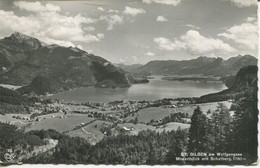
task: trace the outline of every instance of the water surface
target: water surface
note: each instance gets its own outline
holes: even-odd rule
[[[107,102],[119,100],[153,100],[166,98],[189,97],[198,97],[206,94],[218,92],[227,88],[223,83],[210,83],[191,81],[170,81],[161,79],[162,76],[155,76],[153,79],[149,79],[151,83],[143,84],[139,84],[133,85],[128,88],[118,88],[114,89],[110,88],[100,88],[92,87],[78,88],[68,91],[60,93],[55,94],[49,98],[54,98],[62,101],[69,102],[76,102],[80,103],[85,102]]]

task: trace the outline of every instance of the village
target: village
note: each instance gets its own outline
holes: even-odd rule
[[[174,108],[180,107],[184,107],[192,103],[188,100],[183,100],[179,101],[171,99],[167,99],[151,101],[117,101],[106,103],[94,103],[90,102],[84,103],[63,103],[57,100],[47,100],[39,99],[39,101],[34,103],[34,104],[26,109],[30,115],[30,117],[13,116],[13,118],[31,121],[40,121],[44,119],[44,115],[53,114],[51,117],[53,118],[57,117],[61,118],[65,118],[68,114],[73,113],[84,114],[91,118],[101,118],[101,119],[115,122],[119,123],[125,121],[123,120],[129,116],[132,116],[140,110],[151,107]],[[55,116],[55,113],[63,113],[64,115]]]
[[[137,135],[140,131],[149,129],[158,132],[174,130],[180,128],[182,129],[189,128],[190,122],[190,118],[196,106],[191,100],[183,99],[179,100],[173,99],[165,99],[150,101],[117,101],[105,103],[88,102],[84,103],[66,103],[56,100],[40,99],[24,109],[28,111],[28,114],[9,114],[5,116],[10,118],[8,119],[4,119],[10,123],[18,126],[26,131],[46,129],[53,129],[71,136],[78,136],[86,139],[93,145],[100,141],[106,136],[117,135],[121,133],[132,135]],[[209,109],[213,110],[217,108],[217,103],[210,103],[201,105],[205,112]]]

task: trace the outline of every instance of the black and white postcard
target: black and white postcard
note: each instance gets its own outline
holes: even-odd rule
[[[258,102],[257,98],[258,90],[257,66],[258,58],[258,33],[257,0],[251,0],[48,0],[0,0],[0,166],[36,164],[113,165],[256,165],[258,160]]]

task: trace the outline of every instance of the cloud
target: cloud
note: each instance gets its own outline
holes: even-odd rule
[[[106,21],[108,24],[107,30],[113,30],[114,26],[115,25],[124,23],[123,17],[116,14],[114,15],[115,14],[112,14],[108,15],[104,15],[100,16],[99,20],[104,21]]]
[[[248,22],[251,22],[256,21],[257,18],[255,17],[249,17],[245,20]]]
[[[154,42],[159,46],[159,49],[163,50],[167,50],[169,51],[181,49],[181,48],[185,48],[185,47],[183,43],[176,40],[175,42],[174,40],[174,42],[169,39],[162,37],[157,37],[159,38],[154,38]]]
[[[13,3],[15,4],[14,5],[23,10],[34,12],[57,12],[61,11],[60,7],[49,3],[44,6],[45,5],[43,5],[39,2],[31,2],[21,1],[17,1]]]
[[[178,6],[176,5],[180,4],[181,0],[143,0],[143,3],[152,4],[150,3],[155,3],[167,5]]]
[[[7,11],[0,10],[0,19],[1,25],[0,30],[2,30],[9,31],[7,30],[15,31],[19,31],[24,33],[25,34],[29,34],[33,31],[40,29],[40,24],[38,21],[31,17],[20,17],[16,15],[11,11]],[[6,19],[7,18],[9,19]]]
[[[98,7],[97,10],[102,11],[104,11],[104,8],[100,7]]]
[[[119,62],[121,63],[125,63],[127,61],[125,59],[121,58],[119,58]]]
[[[119,13],[119,11],[117,10],[110,9],[109,8],[108,13]]]
[[[193,30],[189,30],[185,35],[181,36],[181,41],[185,44],[185,48],[189,51],[195,54],[196,53],[200,54],[214,51],[229,52],[234,52],[237,50],[228,44],[223,42],[222,40],[218,39],[209,38],[201,35],[198,31]]]
[[[237,6],[240,7],[245,7],[256,6],[257,5],[257,1],[255,0],[229,0]]]
[[[17,31],[25,34],[39,39],[46,43],[51,44],[55,43],[56,44],[66,46],[75,46],[73,42],[82,42],[87,43],[100,41],[100,38],[94,35],[86,33],[84,30],[83,25],[94,23],[97,21],[91,18],[85,17],[80,14],[73,16],[69,16],[63,15],[59,13],[60,8],[51,4],[42,5],[40,2],[30,2],[18,1],[14,2],[15,6],[16,6],[22,10],[26,10],[31,13],[26,16],[19,16],[12,12],[0,10],[0,19],[1,25],[0,30],[6,32],[10,32]]]
[[[223,37],[227,39],[231,40],[238,44],[241,44],[243,48],[245,46],[250,49],[257,49],[258,41],[258,27],[257,22],[248,22],[240,25],[236,25],[226,30],[226,32],[218,34],[218,36]],[[251,20],[253,19],[248,19]]]
[[[104,38],[104,34],[98,33],[97,36],[99,39],[103,39]]]
[[[132,56],[132,60],[135,62],[138,61],[138,57],[136,56]]]
[[[42,41],[48,44],[56,44],[61,46],[70,47],[70,46],[75,47],[75,44],[70,41],[61,40],[57,40],[52,38],[50,38],[46,36],[33,36],[37,38],[38,38]]]
[[[86,26],[88,27],[84,27],[83,30],[90,32],[90,31],[94,31],[96,29],[92,26]]]
[[[152,56],[156,55],[152,52],[148,52],[144,54],[147,56]]]
[[[89,49],[87,50],[86,51],[90,54],[94,53],[93,52],[93,50]]]
[[[82,50],[83,50],[83,47],[81,45],[77,45],[76,47]]]
[[[147,12],[143,9],[141,8],[134,8],[128,7],[126,6],[124,11],[123,12],[124,14],[133,16],[133,17],[139,14],[142,14]]]
[[[185,34],[183,35],[178,39],[171,40],[163,37],[155,38],[154,41],[159,47],[159,49],[163,50],[167,50],[170,51],[184,49],[188,51],[189,53],[194,54],[200,54],[207,53],[215,51],[220,52],[234,52],[237,50],[228,44],[223,42],[222,40],[218,39],[209,38],[201,35],[198,31],[194,30],[190,30]]]
[[[156,20],[160,22],[165,22],[169,20],[163,16],[158,16]]]
[[[188,24],[184,26],[194,29],[198,29],[197,30],[201,28],[199,27],[191,24]]]

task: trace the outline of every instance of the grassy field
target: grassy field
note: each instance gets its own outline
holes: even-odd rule
[[[194,110],[197,106],[201,106],[200,107],[205,114],[209,109],[212,111],[216,110],[218,105],[217,101],[212,103],[206,103],[194,105],[188,105],[184,107],[171,108],[153,107],[143,109],[139,111],[137,111],[139,112],[133,115],[135,116],[130,116],[126,118],[126,120],[127,122],[131,120],[131,119],[133,120],[137,117],[139,122],[144,122],[142,123],[149,122],[150,122],[151,119],[155,120],[159,120],[164,118],[167,116],[168,116],[173,113],[180,112],[187,113],[191,115],[193,114]],[[228,107],[226,108],[230,108],[231,104],[230,102],[222,102]]]
[[[149,107],[151,108],[146,108],[139,111],[138,112],[138,113],[133,116],[129,116],[126,120],[128,121],[132,119],[135,119],[136,116],[138,118],[138,122],[143,122],[141,123],[150,122],[151,119],[155,120],[159,120],[166,117],[166,116],[170,116],[169,115],[176,112],[176,110],[172,108],[153,107]]]
[[[34,130],[38,130],[45,129],[43,130],[51,129],[58,130],[56,131],[62,132],[70,130],[74,128],[82,123],[86,123],[91,121],[95,119],[94,118],[90,118],[83,114],[73,114],[73,113],[63,118],[59,118],[57,117],[53,118],[49,117],[53,115],[50,114],[41,116],[41,118],[45,118],[45,117],[47,118],[41,121],[35,122],[36,123],[25,130],[27,131]],[[56,112],[54,115],[55,116],[57,116]]]
[[[105,121],[100,121],[98,120],[86,126],[81,129],[73,130],[75,131],[70,131],[70,132],[66,134],[69,135],[73,137],[81,137],[86,139],[89,143],[93,145],[95,144],[104,138],[104,134],[100,131],[101,126],[104,125],[112,125],[113,123]]]
[[[17,127],[21,127],[29,123],[27,122],[29,121],[20,119],[12,118],[12,116],[20,116],[21,118],[26,117],[30,117],[30,114],[7,114],[3,115],[0,115],[0,122],[5,122],[16,125]]]
[[[100,131],[101,126],[104,125],[112,125],[112,123],[110,122],[97,120],[97,121],[94,122],[84,127],[70,132],[66,134],[73,137],[81,137],[86,139],[90,144],[95,145],[95,144],[103,139],[105,135]],[[146,130],[150,130],[158,132],[175,130],[179,128],[177,127],[183,128],[181,129],[189,128],[190,125],[189,124],[185,124],[172,122],[170,123],[169,123],[164,127],[157,128],[153,126],[139,123],[138,124],[126,123],[122,124],[118,124],[119,127],[124,128],[124,127],[127,128],[131,129],[132,128],[133,130],[127,132],[127,134],[132,135],[136,135],[141,131]],[[114,132],[114,127],[113,130]]]
[[[190,127],[190,124],[186,124],[174,122],[169,122],[171,123],[167,123],[166,126],[167,127],[161,127],[156,129],[156,131],[161,132],[163,132],[165,129],[166,132],[174,130],[177,130],[179,126],[181,129],[185,129]]]
[[[129,134],[132,135],[136,135],[141,131],[149,129],[150,130],[155,130],[155,126],[154,128],[153,126],[139,123],[137,124],[127,123],[123,123],[125,124],[118,124],[118,126],[122,128],[125,127],[130,129],[131,128],[135,129],[133,131],[129,131]]]
[[[15,90],[22,87],[23,86],[19,86],[7,84],[0,84],[0,86],[5,88]]]
[[[185,129],[190,127],[190,124],[186,124],[174,122],[167,123],[165,127],[160,126],[162,127],[157,128],[153,126],[144,124],[139,124],[141,123],[135,124],[129,123],[119,124],[118,126],[122,127],[121,128],[125,127],[130,129],[133,128],[133,130],[128,132],[129,135],[136,135],[141,131],[150,129],[148,130],[150,130],[158,132],[163,132],[165,130],[166,132],[174,130],[177,130],[179,126],[181,129]]]
[[[30,117],[31,114],[12,114],[0,115],[0,122],[8,122],[16,125],[20,127],[30,124],[33,125],[26,127],[26,131],[35,130],[48,129],[52,129],[56,130],[60,132],[70,131],[66,134],[74,137],[77,136],[84,138],[89,141],[90,144],[95,144],[104,138],[105,135],[99,129],[104,125],[112,125],[112,122],[97,120],[82,128],[72,131],[71,130],[82,123],[87,123],[91,121],[95,120],[95,118],[90,118],[87,114],[69,113],[63,118],[60,117],[65,115],[63,112],[59,112],[50,114],[38,116],[40,121],[29,121],[21,119],[12,118],[12,116],[20,116],[21,118],[26,117]],[[153,126],[144,124],[146,122],[150,122],[150,120],[160,120],[173,113],[180,112],[188,113],[191,115],[196,107],[200,106],[203,112],[206,113],[209,108],[212,112],[217,109],[218,103],[203,103],[205,104],[189,105],[184,107],[172,108],[152,107],[143,109],[139,111],[132,116],[127,117],[126,121],[133,119],[138,118],[138,124],[126,123],[117,125],[122,128],[126,127],[134,130],[128,131],[128,134],[133,135],[137,135],[141,131],[149,129],[149,130],[153,130],[158,132],[175,130],[179,127],[182,129],[189,128],[189,124],[178,123],[174,122],[167,123],[165,127],[161,126],[162,127],[157,128]],[[70,107],[76,110],[85,110],[89,109],[82,106],[76,107]],[[229,109],[231,105],[230,102],[223,102]],[[110,113],[107,111],[103,113]],[[113,132],[114,127],[111,131]]]
[[[183,112],[188,113],[192,115],[194,111],[195,107],[196,109],[198,105],[205,114],[210,108],[211,111],[215,111],[217,109],[218,103],[219,102],[214,102],[212,103],[207,103],[192,105],[187,105],[189,106],[175,108],[176,112]],[[227,108],[230,108],[231,107],[231,103],[226,101],[221,103],[223,103],[223,104],[227,106]]]

